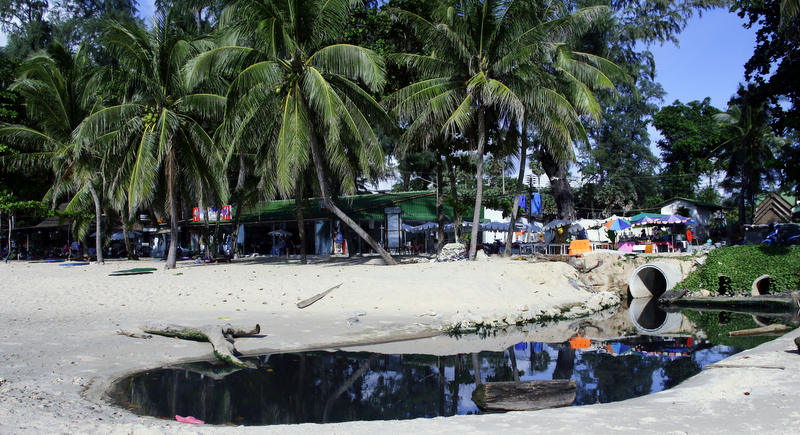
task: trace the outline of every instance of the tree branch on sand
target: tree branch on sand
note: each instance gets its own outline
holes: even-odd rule
[[[246,367],[248,366],[234,355],[235,350],[232,339],[237,337],[260,334],[260,325],[257,324],[253,327],[234,326],[227,324],[221,326],[217,325],[208,325],[197,327],[190,327],[159,322],[150,322],[139,325],[139,328],[146,333],[197,341],[206,341],[212,344],[215,357],[226,363],[241,367]]]

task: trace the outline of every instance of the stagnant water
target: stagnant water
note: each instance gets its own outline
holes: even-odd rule
[[[472,398],[478,376],[483,383],[514,380],[515,367],[521,381],[536,380],[573,379],[577,381],[574,405],[618,401],[657,392],[674,386],[711,364],[757,343],[745,342],[740,346],[728,339],[716,338],[699,328],[695,334],[636,334],[623,338],[592,340],[576,335],[563,343],[521,342],[501,352],[485,351],[444,356],[336,351],[332,352],[298,352],[266,355],[250,359],[258,368],[234,369],[211,362],[199,362],[146,371],[119,380],[109,394],[114,402],[138,414],[174,419],[176,415],[191,416],[211,424],[258,425],[404,419],[480,413]],[[707,330],[718,330],[724,320],[737,329],[751,321],[750,316],[736,317],[732,323],[730,315],[705,314],[692,321],[708,321]],[[639,316],[646,321],[664,322],[665,315],[646,313]]]

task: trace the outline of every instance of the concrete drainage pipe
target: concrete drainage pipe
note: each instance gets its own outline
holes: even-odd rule
[[[769,274],[765,274],[755,279],[752,285],[751,290],[751,296],[757,296],[770,294],[770,287],[771,283]],[[769,318],[760,316],[755,316],[754,314],[753,319],[757,325],[764,327],[771,323]]]
[[[633,298],[658,298],[665,292],[672,289],[676,284],[682,280],[682,273],[679,266],[673,264],[658,262],[641,265],[637,268],[632,275],[629,281],[629,290]]]
[[[751,296],[757,296],[770,294],[770,275],[766,274],[757,278],[753,283],[751,289]]]
[[[678,332],[683,321],[683,315],[679,313],[667,313],[659,308],[656,298],[638,298],[632,300],[629,309],[630,317],[635,327],[641,332],[645,334],[656,334]]]

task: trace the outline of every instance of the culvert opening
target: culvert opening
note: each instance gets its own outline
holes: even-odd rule
[[[721,274],[718,278],[718,295],[729,295],[733,294],[732,283],[732,279],[729,277]]]
[[[667,289],[667,280],[662,271],[656,268],[643,268],[634,273],[630,287],[633,298],[642,297],[660,297]]]
[[[751,293],[754,296],[763,295],[767,295],[771,293],[770,291],[771,281],[769,275],[762,275],[755,280],[752,286]]]

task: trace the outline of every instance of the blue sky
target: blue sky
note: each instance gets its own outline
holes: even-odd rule
[[[679,35],[680,43],[678,48],[673,44],[650,47],[656,60],[657,72],[656,81],[660,83],[668,94],[664,101],[664,105],[672,104],[676,99],[684,103],[709,97],[713,106],[725,111],[728,100],[735,94],[739,83],[744,81],[744,65],[753,53],[755,46],[755,29],[746,29],[742,27],[744,20],[724,9],[704,12],[702,18],[696,16],[691,19],[683,33]]]

